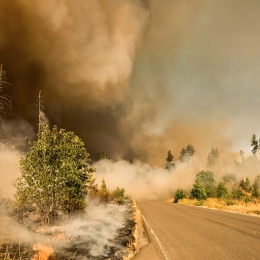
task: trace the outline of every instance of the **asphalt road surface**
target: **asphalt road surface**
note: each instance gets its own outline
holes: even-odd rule
[[[151,248],[151,245],[143,249],[136,257],[137,260],[142,259],[146,260],[161,259],[171,260],[178,259],[220,260],[225,259],[260,259],[260,217],[251,216],[228,212],[196,207],[175,204],[163,201],[138,201],[137,205],[140,209],[143,215],[150,239],[155,248]]]

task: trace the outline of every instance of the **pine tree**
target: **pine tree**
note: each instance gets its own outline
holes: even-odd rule
[[[258,197],[260,196],[260,175],[259,175],[255,178],[252,188],[252,196],[257,198]]]
[[[188,163],[191,157],[194,155],[195,151],[194,147],[190,144],[188,143],[187,147],[182,149],[180,153],[179,159],[181,162],[185,162]]]
[[[110,159],[108,156],[107,152],[108,151],[104,150],[101,155],[100,158],[100,160],[106,160]]]
[[[194,155],[195,151],[194,147],[190,144],[188,144],[186,148],[186,154],[190,157]]]
[[[170,150],[169,150],[167,155],[166,162],[166,169],[170,170],[171,168],[175,166],[175,163],[174,165],[173,160],[174,156],[172,155]]]
[[[254,156],[255,156],[258,149],[259,149],[258,142],[256,139],[256,135],[254,134],[251,139],[251,142],[252,150],[251,150]]]
[[[186,151],[183,147],[180,153],[179,160],[182,162],[186,162],[187,161],[186,152]]]
[[[109,192],[108,190],[104,179],[102,179],[102,184],[99,191],[100,202],[104,203],[106,204],[109,200]]]

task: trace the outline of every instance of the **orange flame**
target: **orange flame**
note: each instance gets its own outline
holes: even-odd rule
[[[34,251],[38,251],[38,253],[34,256],[32,260],[48,260],[49,256],[54,252],[53,248],[46,246],[40,243],[38,243],[34,245],[33,248]]]

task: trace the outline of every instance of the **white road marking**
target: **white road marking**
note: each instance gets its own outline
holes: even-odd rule
[[[146,225],[148,229],[150,229],[151,234],[155,237],[155,239],[158,244],[158,245],[162,252],[164,256],[165,260],[170,260],[169,254],[168,253],[164,246],[163,246],[161,242],[153,230],[148,223],[143,215],[142,214],[143,221],[144,219],[145,225]]]

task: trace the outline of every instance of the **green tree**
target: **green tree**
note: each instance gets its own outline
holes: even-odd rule
[[[188,144],[185,150],[186,150],[186,154],[190,157],[194,155],[195,151],[194,147],[190,144],[188,142]]]
[[[254,156],[255,156],[258,149],[259,149],[258,142],[256,139],[256,135],[254,134],[251,139],[251,142],[252,150],[251,150]]]
[[[207,197],[214,197],[215,195],[215,188],[216,182],[214,178],[213,172],[209,171],[202,171],[198,173],[197,172],[195,181],[200,182],[203,187],[204,188],[207,195]]]
[[[194,198],[198,199],[199,200],[205,200],[207,199],[207,195],[205,190],[202,184],[203,183],[201,183],[197,180],[195,180],[195,184],[194,182],[193,187],[191,191],[191,197]]]
[[[252,188],[252,196],[255,197],[259,197],[260,195],[260,175],[259,175],[255,178]]]
[[[195,151],[194,147],[190,144],[188,142],[188,144],[186,148],[182,148],[181,152],[180,153],[179,159],[181,162],[185,162],[188,163],[191,157],[194,155]]]
[[[234,186],[232,190],[232,196],[234,199],[238,199],[239,200],[245,197],[245,195],[240,187],[236,186]]]
[[[102,181],[102,184],[99,191],[100,202],[105,203],[105,204],[108,203],[109,199],[109,189],[108,191],[104,178]]]
[[[106,160],[110,159],[108,156],[107,152],[108,151],[104,150],[101,155],[100,158],[100,160]]]
[[[185,191],[182,189],[177,189],[174,200],[174,203],[178,203],[178,201],[186,197]]]
[[[229,192],[228,188],[227,188],[223,182],[219,182],[219,183],[217,187],[217,198],[223,198],[227,197],[227,196]]]
[[[182,162],[186,162],[187,161],[186,152],[186,151],[183,147],[180,153],[179,160]]]
[[[170,170],[171,168],[175,166],[175,164],[173,162],[174,156],[172,155],[170,150],[169,150],[167,155],[166,162],[166,169]]]
[[[118,204],[125,204],[125,197],[126,199],[125,193],[125,189],[117,187],[112,193],[112,197],[114,201]]]
[[[40,214],[43,225],[52,221],[53,225],[59,210],[69,215],[73,213],[84,209],[86,205],[85,198],[89,189],[94,186],[94,182],[93,175],[94,169],[89,166],[89,156],[81,139],[72,132],[68,132],[63,129],[58,130],[56,125],[51,130],[47,124],[43,124],[37,141],[29,144],[31,148],[24,159],[23,157],[20,161],[21,176],[13,182],[16,189],[15,197],[18,206],[32,207]]]

